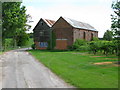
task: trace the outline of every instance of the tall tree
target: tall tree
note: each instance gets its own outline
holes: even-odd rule
[[[111,41],[113,36],[113,35],[112,31],[108,30],[104,33],[103,39],[106,40]]]
[[[112,15],[112,23],[111,27],[114,32],[115,36],[117,36],[116,40],[117,38],[117,45],[118,57],[118,61],[119,59],[118,64],[120,64],[120,1],[116,0],[118,1],[114,2],[113,1],[112,8],[114,12],[114,15]]]
[[[116,1],[118,2],[113,2],[112,7],[112,8],[114,12],[114,14],[110,16],[112,16],[111,20],[112,18],[112,23],[111,27],[114,32],[115,37],[116,36],[120,36],[120,1]]]
[[[8,37],[12,37],[14,41],[14,46],[16,46],[18,41],[20,41],[20,39],[21,39],[23,38],[18,38],[23,34],[25,35],[26,30],[27,30],[31,27],[27,24],[26,24],[28,21],[28,17],[29,19],[30,15],[26,15],[26,8],[25,6],[21,6],[21,2],[4,2],[2,5],[2,18],[3,16],[2,20],[3,24],[2,27],[3,43],[4,45],[5,38]]]

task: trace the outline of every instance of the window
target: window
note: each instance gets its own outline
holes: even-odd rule
[[[42,31],[40,31],[40,36],[44,36],[44,32]]]
[[[79,33],[79,38],[80,36],[80,31]]]
[[[84,31],[83,35],[83,39],[86,39],[86,33]]]
[[[91,33],[91,40],[93,40],[93,33]]]
[[[39,22],[41,23],[42,26],[43,24],[43,22]]]
[[[41,48],[44,47],[48,47],[48,43],[46,42],[40,42],[40,46]]]

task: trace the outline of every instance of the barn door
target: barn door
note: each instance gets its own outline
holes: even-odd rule
[[[56,39],[56,49],[64,50],[67,49],[67,39]]]

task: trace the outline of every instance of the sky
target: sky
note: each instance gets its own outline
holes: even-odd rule
[[[102,38],[106,30],[110,29],[111,25],[111,16],[110,16],[113,12],[111,5],[113,0],[23,0],[23,4],[21,5],[25,5],[27,10],[26,13],[31,15],[32,16],[32,20],[33,22],[29,24],[32,26],[30,31],[31,33],[33,29],[40,19],[41,18],[49,19],[54,20],[58,20],[60,16],[61,16],[73,19],[79,21],[87,23],[93,26],[98,32],[98,37]]]

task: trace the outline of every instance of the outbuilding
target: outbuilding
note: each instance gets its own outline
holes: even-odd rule
[[[54,24],[52,27],[52,29],[56,36],[56,44],[55,49],[67,49],[68,46],[72,46],[75,41],[77,40],[75,39],[83,39],[89,41],[90,41],[94,38],[92,37],[98,37],[98,32],[94,27],[87,23],[85,23],[78,21],[68,18],[64,17],[60,17]]]
[[[41,18],[33,30],[34,33],[33,34],[34,42],[36,49],[47,49],[48,45],[48,41],[50,41],[50,37],[51,29],[52,25],[56,22],[54,20],[44,19]]]

